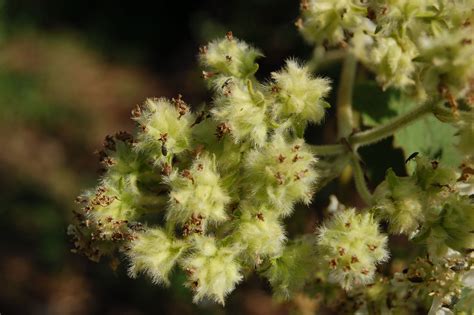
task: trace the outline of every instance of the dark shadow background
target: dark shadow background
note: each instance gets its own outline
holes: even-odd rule
[[[0,45],[0,311],[2,315],[21,314],[287,314],[295,308],[292,303],[278,304],[272,300],[267,282],[256,277],[246,280],[229,298],[225,309],[213,304],[192,305],[190,292],[181,285],[184,276],[176,271],[171,288],[166,289],[153,285],[146,279],[130,280],[126,274],[126,266],[120,266],[115,273],[105,263],[97,264],[71,253],[66,231],[74,206],[73,199],[81,190],[94,185],[97,178],[98,158],[92,153],[99,148],[105,135],[120,130],[132,130],[129,114],[134,105],[151,96],[175,97],[180,92],[186,101],[194,105],[211,100],[201,79],[196,57],[199,46],[232,30],[234,35],[261,49],[267,57],[260,60],[259,78],[267,78],[270,72],[279,69],[288,56],[306,60],[311,56],[311,49],[300,37],[294,25],[299,9],[298,1],[271,0],[233,1],[168,1],[4,0],[1,12]],[[318,219],[318,213],[327,203],[327,195],[341,189],[333,184],[320,193],[310,209],[298,209],[289,227],[291,235],[313,232]],[[324,127],[312,127],[307,134],[308,141],[314,143],[332,142],[334,138],[334,122],[330,115]],[[378,181],[391,161],[374,158],[370,172]],[[324,73],[337,82],[338,64]],[[345,200],[358,204],[351,190],[342,195]],[[391,148],[391,142],[379,144],[379,153]]]

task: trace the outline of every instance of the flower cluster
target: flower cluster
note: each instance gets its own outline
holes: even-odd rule
[[[418,241],[426,243],[431,257],[435,259],[444,257],[449,250],[460,251],[474,247],[474,236],[472,232],[474,228],[474,207],[469,197],[461,194],[458,190],[458,184],[464,180],[458,181],[459,175],[455,170],[441,165],[436,161],[431,161],[422,157],[416,157],[417,166],[412,176],[406,177],[397,177],[393,171],[389,170],[385,181],[378,186],[374,195],[376,205],[373,210],[376,216],[389,222],[390,232],[405,234]]]
[[[331,1],[327,0],[302,0],[302,16],[297,24],[307,40],[318,45],[348,47],[357,58],[376,74],[376,78],[384,88],[392,86],[415,91],[421,99],[439,95],[452,101],[472,93],[472,87],[469,82],[474,78],[474,50],[473,5],[472,1],[452,1],[402,0],[390,1],[372,0],[368,1],[350,0]]]
[[[439,263],[434,263],[426,258],[418,258],[400,273],[396,273],[392,281],[393,286],[389,291],[392,295],[392,299],[397,305],[398,310],[403,311],[408,311],[413,310],[413,301],[423,302],[428,297],[432,297],[430,308],[430,313],[436,314],[440,313],[453,314],[450,309],[454,306],[457,311],[455,314],[463,314],[462,311],[466,311],[469,315],[473,309],[465,307],[471,302],[466,301],[466,295],[473,291],[474,287],[473,279],[473,256],[463,257],[456,256],[450,257],[446,257]],[[463,299],[462,295],[465,295],[464,300],[459,303],[459,299]]]
[[[472,314],[474,285],[474,175],[474,121],[471,109],[474,98],[474,6],[472,1],[430,0],[302,0],[302,17],[297,23],[307,40],[327,49],[337,47],[348,56],[343,68],[338,91],[337,127],[350,131],[335,145],[310,146],[303,140],[307,125],[324,122],[331,87],[328,79],[315,76],[310,67],[291,59],[261,83],[255,76],[262,53],[229,33],[223,39],[213,41],[200,49],[199,59],[204,70],[202,74],[213,96],[209,105],[192,111],[181,95],[171,99],[150,99],[131,112],[137,127],[134,135],[122,132],[107,137],[99,154],[103,170],[98,186],[77,197],[81,209],[74,213],[76,222],[67,229],[77,250],[96,262],[103,256],[115,260],[120,256],[126,259],[130,276],[147,275],[154,283],[170,285],[173,269],[186,277],[185,286],[192,289],[195,303],[208,299],[224,305],[227,295],[249,274],[256,272],[270,283],[277,298],[291,298],[294,293],[306,290],[323,294],[323,305],[331,297],[337,301],[336,311],[345,312],[344,307],[361,314],[413,314],[423,307],[433,314]],[[460,168],[452,168],[417,154],[412,155],[405,163],[415,163],[414,172],[401,178],[391,168],[373,193],[366,183],[357,150],[363,145],[374,143],[393,134],[410,123],[431,113],[443,122],[453,124],[458,130],[458,141],[452,144],[464,155]],[[367,112],[354,113],[350,106],[356,69],[353,56],[376,74],[374,78],[385,88],[396,87],[429,102],[371,130],[358,131],[356,120]],[[349,163],[359,195],[368,206],[362,209],[346,208],[334,201],[328,208],[329,218],[316,217],[322,221],[315,233],[292,238],[285,225],[298,203],[309,204],[316,190],[338,176],[345,182]],[[408,241],[418,244],[408,261],[398,262],[395,256],[390,269],[380,265],[389,261],[389,236],[383,232],[400,235],[395,241]]]
[[[273,265],[270,273],[261,272],[275,286],[290,294],[290,287],[296,287],[292,277],[296,262],[309,259],[301,248],[314,247],[304,243],[286,246],[286,234],[282,218],[290,215],[296,202],[309,203],[317,180],[316,159],[301,136],[307,123],[320,123],[328,106],[324,100],[330,89],[327,79],[312,77],[306,67],[290,60],[284,69],[273,74],[273,81],[263,84],[258,82],[254,76],[258,68],[256,58],[262,56],[258,51],[229,34],[222,40],[216,40],[200,50],[200,59],[205,69],[203,74],[214,94],[212,107],[196,113],[191,112],[181,95],[172,99],[150,99],[132,111],[132,117],[138,125],[136,135],[121,134],[107,138],[101,157],[106,170],[98,188],[87,193],[81,199],[85,206],[77,215],[79,223],[69,228],[78,249],[97,261],[101,256],[122,252],[129,261],[129,273],[133,278],[142,272],[156,283],[169,285],[169,273],[177,265],[188,275],[187,285],[194,291],[194,300],[211,299],[223,305],[225,297],[243,277],[243,270],[258,269],[265,265]]]

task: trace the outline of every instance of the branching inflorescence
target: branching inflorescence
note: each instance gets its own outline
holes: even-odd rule
[[[472,315],[472,297],[474,293],[474,207],[472,203],[474,163],[473,123],[474,73],[474,5],[471,1],[425,0],[364,1],[352,0],[323,1],[309,0],[301,3],[302,16],[296,23],[307,40],[328,51],[341,50],[346,57],[339,91],[338,126],[346,131],[340,133],[340,143],[318,146],[306,145],[303,135],[308,124],[320,124],[330,106],[326,100],[331,88],[330,80],[313,75],[310,67],[291,59],[264,84],[255,78],[260,51],[233,37],[232,33],[201,48],[199,58],[204,69],[202,74],[214,96],[211,106],[193,112],[180,95],[172,99],[150,99],[131,112],[138,128],[134,135],[121,132],[106,138],[100,157],[105,172],[96,188],[85,193],[76,200],[83,206],[76,214],[77,223],[68,228],[77,249],[96,262],[103,256],[122,255],[128,261],[130,277],[144,273],[156,283],[168,285],[172,269],[181,268],[187,275],[187,285],[194,293],[194,302],[209,298],[224,305],[225,298],[242,279],[254,271],[268,279],[278,297],[287,298],[298,292],[319,286],[331,291],[344,290],[352,312],[378,314],[384,312],[411,313],[421,305],[434,314],[441,311]],[[415,165],[412,175],[401,177],[389,168],[384,181],[372,193],[365,181],[357,149],[385,138],[421,118],[431,114],[458,129],[458,152],[464,163],[457,169],[420,155],[406,162]],[[350,162],[353,168],[356,187],[367,204],[366,209],[339,209],[311,234],[289,240],[282,219],[291,216],[296,203],[310,204],[315,192],[340,172]],[[351,100],[357,61],[373,72],[378,83],[384,88],[396,88],[421,104],[388,122],[369,130],[359,131],[352,115]],[[404,235],[424,250],[403,272],[391,274],[378,268],[389,260],[389,234]]]

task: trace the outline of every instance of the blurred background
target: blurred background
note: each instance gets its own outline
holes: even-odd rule
[[[314,302],[301,297],[284,304],[273,302],[267,282],[256,277],[245,281],[229,298],[225,309],[213,304],[192,305],[190,292],[182,286],[183,275],[175,273],[172,287],[167,289],[153,285],[146,279],[131,280],[127,277],[125,265],[114,271],[105,263],[94,263],[70,252],[71,247],[66,232],[75,205],[73,200],[82,190],[95,185],[98,175],[99,163],[94,151],[100,148],[105,135],[121,130],[133,131],[129,110],[149,97],[176,97],[179,92],[187,103],[197,105],[211,99],[200,76],[196,55],[199,46],[232,30],[234,35],[260,48],[267,57],[260,60],[259,78],[267,78],[270,72],[279,69],[288,56],[306,60],[313,54],[311,48],[303,42],[294,25],[299,9],[298,0],[156,1],[68,0],[2,0],[0,10],[0,311],[1,315],[20,314],[284,314],[312,311]],[[328,203],[328,195],[342,189],[334,184],[319,193],[311,209],[298,209],[289,224],[290,235],[313,232],[321,211]],[[314,143],[330,143],[334,138],[334,120],[329,118],[324,127],[313,127],[307,134],[308,141]],[[385,168],[392,162],[375,158],[368,173],[375,183],[381,179]],[[339,64],[323,72],[337,82]],[[386,150],[392,144],[388,140],[370,150]],[[357,204],[353,193],[345,193],[343,200]]]

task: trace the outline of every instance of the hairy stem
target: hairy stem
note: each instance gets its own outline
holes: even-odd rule
[[[341,74],[339,86],[337,94],[337,105],[338,138],[348,137],[352,133],[354,125],[354,120],[352,108],[353,87],[357,65],[357,61],[354,55],[350,53],[348,53],[345,58]]]
[[[309,64],[308,64],[311,71],[314,72],[326,68],[334,63],[339,61],[344,60],[344,58],[348,53],[346,49],[338,49],[326,51],[325,47],[317,46],[313,52],[313,56]]]
[[[356,188],[359,194],[364,201],[367,205],[371,205],[372,203],[372,195],[368,187],[366,182],[364,173],[360,164],[359,158],[356,154],[352,154],[351,159],[351,165],[353,170],[353,174]]]
[[[397,131],[403,128],[429,113],[431,112],[433,107],[433,103],[427,103],[417,107],[404,114],[400,115],[389,122],[380,126],[370,129],[366,131],[359,132],[351,136],[348,141],[352,145],[359,146],[363,146],[377,142],[392,135]]]
[[[446,108],[441,105],[438,105],[433,107],[433,112],[436,117],[441,121],[450,123],[455,122],[461,120],[472,123],[474,122],[474,111],[460,111],[462,110],[455,111],[451,110],[453,109]]]

